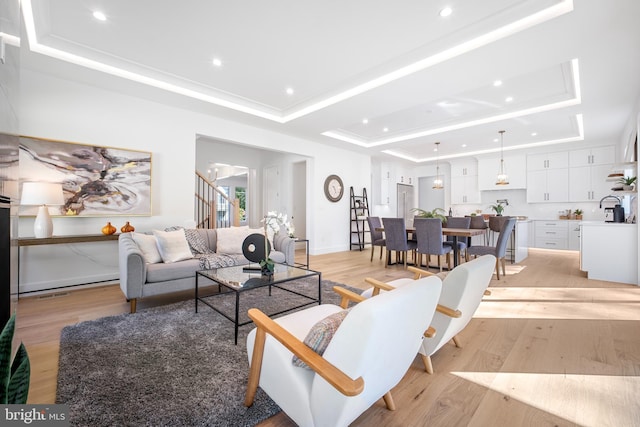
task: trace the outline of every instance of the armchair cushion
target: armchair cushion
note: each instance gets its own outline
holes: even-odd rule
[[[320,355],[323,355],[326,349],[338,328],[348,313],[349,309],[346,309],[330,315],[319,321],[312,327],[303,341],[305,345],[306,345]],[[304,362],[294,355],[292,361],[294,366],[310,369]]]
[[[171,263],[193,258],[193,254],[192,254],[187,241],[184,230],[179,230],[166,232],[159,230],[153,230],[153,234],[156,238],[158,249],[164,263]]]

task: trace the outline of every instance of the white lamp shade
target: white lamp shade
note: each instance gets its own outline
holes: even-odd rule
[[[62,185],[57,183],[33,182],[25,182],[23,185],[21,201],[21,205],[64,205],[64,199],[62,189]]]
[[[34,223],[34,234],[36,238],[47,238],[53,236],[53,225],[47,205],[64,205],[64,199],[61,184],[37,182],[25,182],[23,186],[21,201],[21,205],[39,205],[37,216]]]

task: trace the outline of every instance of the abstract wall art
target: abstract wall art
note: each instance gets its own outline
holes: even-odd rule
[[[43,139],[31,137],[21,137],[19,150],[20,176],[21,182],[44,182],[61,183],[63,187],[65,205],[51,208],[51,213],[61,216],[103,216],[124,215],[151,216],[151,153],[148,152]],[[22,207],[19,215],[35,215],[38,207]]]

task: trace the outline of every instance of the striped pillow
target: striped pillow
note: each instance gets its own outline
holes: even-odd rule
[[[328,316],[315,324],[308,333],[303,342],[314,351],[320,355],[323,355],[335,333],[348,313],[350,309],[346,309]],[[294,355],[292,361],[294,366],[310,369],[304,362]]]

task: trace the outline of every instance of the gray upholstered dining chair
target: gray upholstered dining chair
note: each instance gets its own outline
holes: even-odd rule
[[[506,275],[506,260],[505,262],[507,244],[517,221],[517,218],[513,217],[503,217],[506,218],[502,223],[502,227],[495,246],[472,246],[468,248],[466,252],[468,257],[472,255],[476,257],[489,254],[496,256],[496,269],[497,279],[500,280],[500,264],[502,268],[503,275]]]
[[[444,245],[442,230],[442,223],[440,219],[436,218],[416,218],[414,221],[414,227],[416,231],[417,245],[416,249],[417,253],[418,265],[422,265],[422,254],[427,255],[427,267],[431,255],[436,255],[440,271],[442,271],[441,255],[447,255],[446,259],[448,264],[449,269],[451,269],[451,259],[450,254],[453,247]]]
[[[446,227],[451,228],[468,229],[470,228],[471,218],[469,217],[447,217]],[[455,240],[457,241],[458,259],[458,265],[462,263],[462,256],[464,252],[466,257],[466,250],[469,245],[470,238],[461,238],[459,237]],[[451,246],[453,249],[453,242],[454,238],[450,235],[445,242],[444,240],[444,245]]]
[[[382,259],[383,247],[387,246],[386,245],[386,241],[384,235],[382,231],[376,230],[382,227],[381,221],[379,217],[371,217],[371,216],[367,218],[370,233],[371,241],[371,257],[370,261],[372,262],[376,245],[380,247],[380,259]]]
[[[475,229],[484,229],[485,231],[485,245],[488,245],[489,242],[488,237],[488,226],[483,216],[481,215],[472,215],[474,216],[470,216],[470,227],[468,228]]]
[[[398,256],[401,255],[406,269],[408,252],[416,250],[416,242],[407,240],[407,232],[404,218],[382,218],[384,229],[386,243],[387,257],[385,268],[390,264],[392,251],[396,251],[396,258],[398,261]]]

